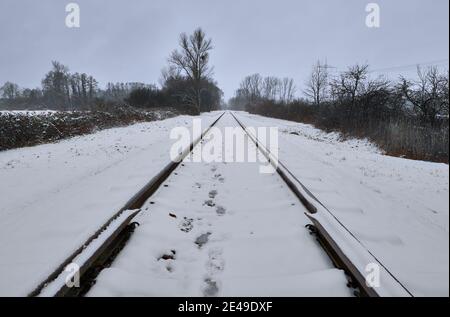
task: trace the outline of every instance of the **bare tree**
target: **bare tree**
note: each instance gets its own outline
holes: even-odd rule
[[[328,69],[326,64],[322,64],[319,60],[313,67],[310,78],[306,84],[307,88],[304,92],[309,98],[313,99],[314,104],[319,105],[326,99],[328,84],[328,77],[329,79]]]
[[[265,99],[274,100],[276,100],[278,94],[279,86],[279,79],[275,77],[271,76],[267,76],[269,77],[265,77],[262,83],[262,94]]]
[[[12,100],[18,97],[20,93],[19,87],[17,84],[10,82],[6,82],[1,88],[0,86],[0,91],[2,95],[2,97],[7,99]]]
[[[439,89],[443,92],[442,93],[441,97],[444,102],[443,103],[442,110],[442,114],[447,116],[448,118],[449,114],[449,79],[450,75],[448,71],[446,75],[442,75],[441,88]]]
[[[401,78],[400,88],[404,96],[413,106],[416,112],[425,120],[433,124],[439,115],[448,115],[449,104],[448,93],[449,89],[448,82],[448,75],[440,74],[436,67],[431,67],[424,71],[419,67],[418,67],[417,71],[419,79],[414,82],[409,81],[405,78]]]
[[[258,100],[262,97],[263,85],[263,79],[260,74],[254,74],[244,78],[240,85],[240,92],[244,98],[245,98],[251,103],[252,103]]]
[[[280,79],[276,77],[270,76],[264,78],[259,74],[254,74],[244,78],[241,83],[239,88],[236,92],[235,99],[232,101],[240,106],[243,102],[245,103],[254,104],[259,101],[264,100],[279,101],[285,103],[289,103],[293,101],[296,90],[293,78],[286,78]]]
[[[181,70],[177,67],[173,65],[169,65],[168,67],[164,67],[161,71],[161,76],[159,80],[159,83],[162,88],[169,80],[174,79],[180,79],[181,75]]]
[[[356,65],[351,67],[337,78],[332,81],[330,85],[331,86],[332,94],[335,98],[341,101],[345,100],[349,100],[351,108],[352,109],[354,108],[358,97],[358,93],[362,87],[364,82],[367,78],[368,74],[368,65]]]
[[[192,82],[192,88],[193,98],[190,98],[196,108],[200,113],[201,107],[201,98],[202,82],[209,79],[212,74],[212,69],[209,65],[209,53],[212,49],[212,39],[207,39],[205,34],[201,28],[197,28],[193,34],[189,36],[184,33],[180,35],[180,44],[181,50],[174,50],[169,58],[169,63],[185,73],[185,74]]]
[[[65,110],[68,105],[70,100],[69,73],[68,68],[59,62],[53,61],[52,63],[53,69],[47,73],[42,81],[42,86],[44,95],[47,99],[50,104],[57,107],[59,109]]]
[[[293,101],[296,88],[293,79],[289,78],[286,77],[281,80],[279,80],[279,100],[284,103],[289,103]]]

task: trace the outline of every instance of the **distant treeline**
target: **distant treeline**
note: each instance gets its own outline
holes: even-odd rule
[[[258,74],[249,76],[244,79],[228,105],[233,109],[245,110],[257,114],[312,124],[324,130],[341,132],[345,137],[367,138],[377,144],[390,155],[425,160],[448,163],[449,153],[449,123],[448,119],[449,101],[448,73],[442,74],[436,68],[418,69],[418,80],[412,81],[402,77],[396,82],[392,82],[382,77],[370,78],[369,67],[365,65],[356,65],[336,76],[330,76],[327,65],[317,63],[314,67],[304,93],[306,98],[294,99],[295,88],[291,79],[279,79],[272,77],[263,78]]]
[[[188,112],[210,111],[220,107],[223,94],[212,77],[212,69],[209,65],[209,52],[212,48],[211,39],[206,39],[206,35],[201,29],[197,29],[192,35],[180,34],[180,50],[173,51],[168,60],[168,65],[162,72],[160,86],[134,82],[128,83],[108,83],[104,89],[100,88],[98,83],[93,76],[83,73],[70,73],[68,67],[56,61],[52,61],[52,68],[44,77],[41,82],[41,87],[32,89],[26,88],[20,88],[16,83],[6,82],[0,89],[0,110],[31,110],[46,109],[66,111],[71,110],[95,110],[99,105],[104,109],[104,104],[120,105],[125,104],[144,109],[168,107],[175,108]]]
[[[161,89],[155,85],[136,82],[126,83],[108,83],[105,89],[100,89],[94,77],[83,73],[70,73],[67,67],[58,62],[52,62],[52,70],[46,74],[42,82],[42,87],[31,89],[22,89],[16,84],[7,81],[0,89],[0,110],[30,110],[47,109],[65,111],[78,111],[95,110],[101,105],[104,110],[104,104],[125,104],[135,107],[145,109],[169,107],[185,110],[189,112],[195,112],[196,110],[189,101],[190,80],[175,71],[170,72],[164,72]],[[219,107],[223,93],[212,80],[204,79],[202,83],[202,111],[209,111]]]

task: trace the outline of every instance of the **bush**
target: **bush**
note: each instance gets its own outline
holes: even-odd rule
[[[388,154],[407,158],[449,163],[449,130],[448,111],[449,107],[448,90],[448,74],[441,74],[435,66],[424,70],[418,69],[418,81],[409,81],[403,78],[400,82],[394,83],[381,76],[375,79],[369,78],[369,65],[356,65],[330,79],[319,63],[314,69],[308,84],[307,94],[313,101],[268,98],[267,87],[259,75],[248,76],[242,82],[234,97],[230,101],[230,106],[235,109],[241,109],[244,105],[247,111],[261,115],[312,124],[322,130],[339,132],[345,137],[367,138],[376,144]]]
[[[318,128],[328,132],[339,132],[345,137],[366,138],[376,144],[389,155],[413,159],[449,163],[449,125],[448,118],[442,118],[438,121],[431,124],[423,121],[413,115],[393,112],[379,115],[364,116],[356,111],[348,113],[346,105],[326,104],[318,106],[311,105],[304,101],[296,101],[287,105],[267,100],[251,105],[247,105],[246,110],[252,113],[275,118],[311,124]]]
[[[180,113],[178,110],[170,109],[162,109],[150,111],[139,110],[131,107],[104,105],[98,107],[96,111],[82,112],[63,112],[47,113],[32,115],[24,113],[10,112],[0,113],[0,151],[10,149],[52,142],[80,135],[91,133],[98,130],[120,126],[124,126],[139,122],[158,120],[175,116]]]

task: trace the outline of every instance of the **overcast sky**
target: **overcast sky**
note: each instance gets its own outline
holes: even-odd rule
[[[137,81],[156,84],[170,51],[177,47],[179,32],[190,32],[200,25],[212,39],[215,47],[211,61],[215,67],[215,77],[227,98],[231,97],[243,76],[258,72],[264,75],[288,76],[294,78],[300,91],[316,59],[326,60],[339,71],[352,64],[368,62],[374,70],[437,61],[440,67],[448,69],[449,41],[449,0],[388,0],[380,1],[348,0],[83,0],[75,1],[53,0],[0,0],[0,85],[7,80],[15,82],[24,87],[36,87],[50,67],[51,60],[57,60],[67,65],[74,72],[85,72],[94,76],[103,87],[108,81]],[[81,10],[81,26],[78,30],[65,27],[65,5],[71,2],[79,3]],[[368,2],[377,2],[381,9],[381,25],[379,29],[367,29],[365,7]],[[392,76],[409,72],[415,67],[388,70]]]

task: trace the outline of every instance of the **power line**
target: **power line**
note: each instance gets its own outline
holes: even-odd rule
[[[383,72],[387,73],[396,71],[407,70],[412,70],[422,66],[435,66],[448,65],[449,63],[449,59],[440,59],[442,60],[437,60],[412,64],[410,64],[380,68],[369,70],[368,73],[379,73]],[[326,64],[325,65],[321,65],[320,68],[330,70],[334,72],[345,72],[345,70],[342,70],[337,67]]]
[[[419,66],[435,66],[447,64],[449,63],[449,59],[443,59],[441,60],[432,61],[428,62],[418,63],[406,65],[396,66],[371,70],[370,69],[369,73],[380,72],[386,72],[400,70],[404,70],[416,68]]]

